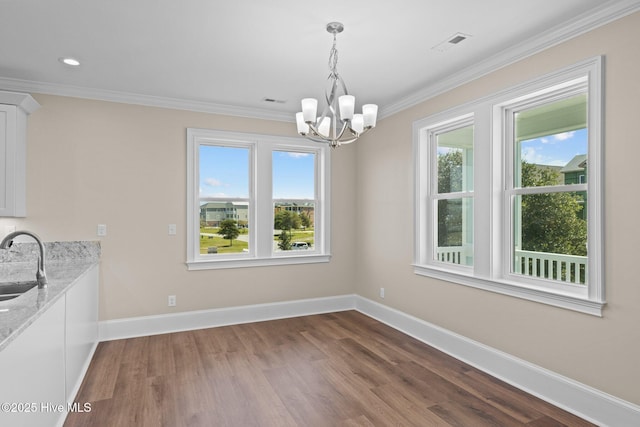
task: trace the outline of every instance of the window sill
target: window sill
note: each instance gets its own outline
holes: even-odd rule
[[[602,310],[606,302],[596,301],[580,298],[575,296],[558,293],[554,293],[540,289],[525,287],[504,281],[489,280],[430,267],[419,265],[414,265],[414,273],[420,275],[434,278],[454,283],[528,300],[575,311],[600,317],[602,317]]]
[[[195,260],[186,262],[187,268],[189,270],[227,269],[232,268],[260,267],[267,266],[292,265],[302,264],[325,263],[330,261],[331,255],[323,255],[318,254],[314,255],[302,255],[286,256],[266,258],[254,258],[207,260]]]

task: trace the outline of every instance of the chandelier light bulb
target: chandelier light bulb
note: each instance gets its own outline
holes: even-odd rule
[[[313,98],[305,98],[301,100],[302,108],[302,112],[305,123],[315,122],[317,111],[317,100]]]
[[[318,119],[317,124],[318,130],[321,136],[328,137],[330,133],[331,123],[331,118],[329,117],[324,117],[321,122],[319,116]]]
[[[305,134],[309,133],[309,125],[305,123],[302,111],[295,114],[297,115],[296,116],[297,130],[299,134]]]
[[[362,133],[364,129],[364,121],[363,114],[354,114],[353,117],[351,125],[352,128],[358,135]]]
[[[372,128],[376,126],[376,123],[378,106],[374,104],[367,104],[363,106],[363,110],[364,128]]]
[[[344,120],[350,120],[353,118],[355,105],[355,97],[352,95],[343,95],[339,97],[339,101],[340,117]]]

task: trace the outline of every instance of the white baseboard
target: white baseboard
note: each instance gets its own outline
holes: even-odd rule
[[[100,340],[104,341],[237,324],[349,310],[355,310],[380,321],[518,388],[594,423],[602,426],[621,427],[640,426],[640,407],[568,378],[415,317],[357,295],[330,297],[189,312],[104,321],[100,322],[99,329]]]
[[[99,322],[99,333],[100,341],[108,341],[118,339],[128,338],[207,328],[230,325],[294,317],[324,313],[351,310],[355,309],[355,294],[339,296],[243,306],[160,315],[112,320]]]
[[[640,426],[640,407],[558,374],[430,323],[360,296],[355,295],[356,310],[419,340],[514,386],[554,405],[601,426],[622,427]]]

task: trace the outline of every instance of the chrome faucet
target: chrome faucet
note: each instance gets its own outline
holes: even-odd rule
[[[40,253],[39,258],[38,265],[38,269],[36,273],[36,277],[38,284],[38,288],[41,289],[46,287],[48,282],[46,275],[45,266],[45,248],[43,243],[39,237],[35,234],[31,232],[27,231],[16,231],[7,235],[0,243],[0,249],[7,249],[12,246],[14,238],[20,235],[24,235],[31,236],[38,244]]]

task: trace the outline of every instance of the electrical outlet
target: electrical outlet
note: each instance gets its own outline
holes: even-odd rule
[[[384,288],[380,288],[380,296],[381,298],[385,298],[385,290]]]
[[[102,237],[107,235],[107,226],[104,224],[98,224],[97,227],[97,236],[98,236]]]
[[[176,224],[169,224],[168,227],[168,235],[176,235],[177,231],[177,229]]]
[[[169,307],[173,307],[176,306],[177,302],[176,301],[176,296],[174,295],[169,295],[168,298],[168,305]]]

